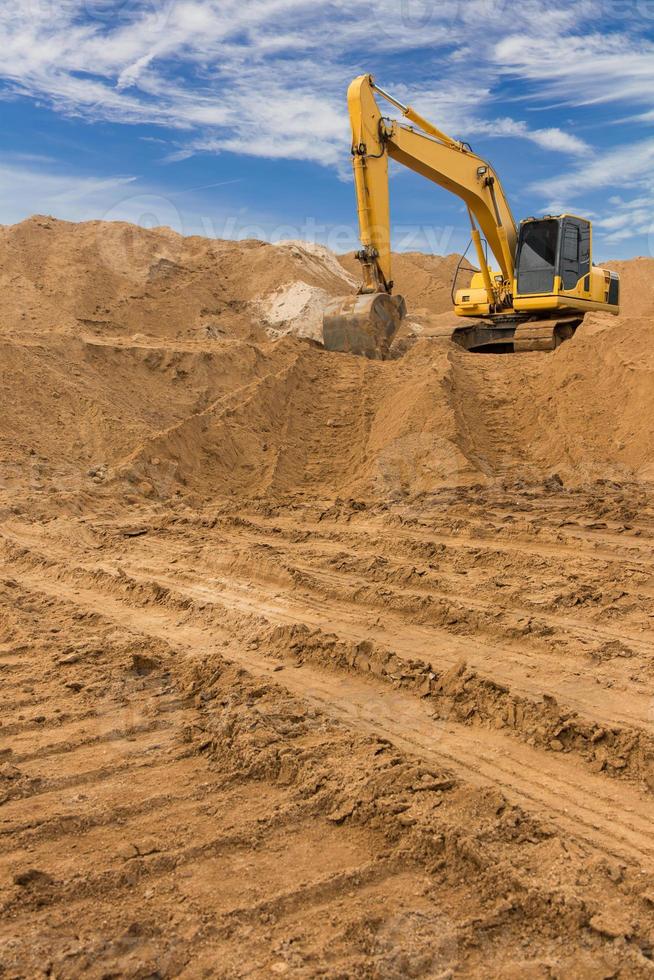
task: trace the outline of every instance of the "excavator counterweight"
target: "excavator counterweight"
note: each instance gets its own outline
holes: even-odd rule
[[[551,350],[573,335],[587,311],[619,312],[619,277],[592,263],[592,226],[588,220],[569,214],[515,222],[500,180],[489,162],[476,155],[466,143],[454,139],[377,86],[370,74],[354,79],[347,93],[353,140],[352,156],[362,250],[356,255],[362,265],[362,285],[357,295],[331,301],[324,314],[324,346],[328,349],[384,359],[407,311],[403,297],[393,295],[388,164],[392,159],[458,196],[466,204],[478,266],[469,288],[456,292],[454,314],[464,319],[449,332],[450,339],[471,351],[508,351]],[[400,111],[411,125],[383,118],[375,97],[376,93]],[[488,252],[492,254],[495,266],[489,265]]]

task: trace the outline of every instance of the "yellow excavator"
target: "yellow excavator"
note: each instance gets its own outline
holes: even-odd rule
[[[588,311],[619,313],[619,275],[595,266],[592,261],[592,228],[589,220],[570,214],[525,219],[517,227],[500,181],[490,164],[475,154],[467,143],[455,140],[376,85],[371,74],[355,78],[348,90],[348,103],[353,135],[352,155],[362,250],[357,253],[364,279],[357,295],[333,300],[324,312],[324,344],[327,350],[349,352],[373,358],[385,358],[407,311],[403,297],[393,295],[388,160],[392,159],[460,197],[467,206],[479,270],[474,273],[470,287],[456,291],[454,313],[465,321],[451,329],[451,339],[469,351],[509,352],[551,350],[572,336]],[[383,117],[376,100],[375,93],[399,110],[411,125]],[[488,248],[498,267],[488,264]]]

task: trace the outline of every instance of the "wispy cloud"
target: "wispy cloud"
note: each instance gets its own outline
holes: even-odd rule
[[[544,194],[557,198],[562,198],[578,193],[581,189],[588,190],[616,186],[651,186],[651,173],[654,168],[654,138],[634,143],[630,143],[600,155],[569,172],[547,180],[543,180],[532,186]]]
[[[446,0],[438,5],[380,0],[372,7],[363,0],[245,0],[148,0],[110,5],[90,0],[6,0],[0,11],[0,40],[3,52],[0,74],[14,93],[47,99],[59,112],[127,123],[149,122],[190,133],[174,151],[230,151],[268,157],[298,158],[335,165],[348,130],[343,98],[346,81],[373,61],[393,63],[389,56],[413,50],[431,55],[412,79],[422,103],[447,104],[444,121],[464,136],[477,133],[526,139],[555,151],[576,154],[585,149],[580,139],[559,129],[533,130],[520,120],[492,119],[492,97],[488,83],[501,68],[475,59],[455,57],[466,46],[472,25],[489,40],[501,36],[503,19],[496,15],[504,0]],[[552,29],[567,27],[574,19],[571,13],[552,12],[546,3],[529,0],[511,11],[512,24],[527,31],[546,20]],[[113,18],[105,17],[108,5],[116,9]],[[441,91],[435,100],[429,92]]]
[[[539,183],[537,192],[559,200],[577,194],[579,187],[614,187],[631,181],[637,195],[653,164],[648,141],[633,142],[631,147],[597,151],[566,122],[535,126],[500,104],[505,80],[517,81],[531,108],[553,103],[573,107],[620,102],[642,126],[654,117],[654,43],[649,36],[654,20],[644,23],[639,1],[616,5],[610,0],[583,0],[553,7],[547,0],[443,0],[378,0],[372,5],[364,0],[129,0],[5,0],[0,7],[1,97],[28,97],[48,102],[58,113],[96,121],[159,125],[166,142],[161,157],[172,164],[198,152],[246,154],[260,158],[304,160],[340,169],[347,160],[348,125],[343,89],[352,76],[368,69],[454,136],[470,140],[493,138],[526,141],[550,155],[561,154],[575,161],[569,172]]]
[[[59,215],[70,220],[86,220],[103,214],[115,206],[117,200],[133,196],[132,186],[137,178],[130,176],[119,176],[108,178],[92,178],[74,174],[61,174],[40,166],[34,166],[34,161],[25,161],[20,164],[12,157],[0,162],[0,195],[3,200],[3,218],[8,224],[22,219],[26,213],[34,212]]]
[[[594,226],[604,246],[615,244],[646,235],[654,246],[654,192],[651,187],[651,174],[654,169],[654,139],[626,145],[600,155],[578,168],[532,186],[532,191],[548,196],[550,212],[576,210],[576,204],[580,196],[597,190],[619,187],[623,193],[609,196],[603,205],[601,214],[594,219]],[[634,197],[624,197],[625,189],[633,189]]]
[[[557,35],[556,44],[544,43],[541,37],[514,34],[502,40],[494,47],[493,60],[502,71],[538,85],[540,99],[558,100],[562,104],[578,106],[623,101],[654,106],[654,42],[640,35],[634,36],[620,32],[587,33],[583,30],[579,33]],[[649,27],[654,27],[654,18]]]
[[[594,226],[600,230],[605,245],[616,244],[630,239],[640,235],[645,236],[654,244],[654,191],[626,200],[621,196],[615,196],[609,199],[610,210],[607,216],[596,219]]]

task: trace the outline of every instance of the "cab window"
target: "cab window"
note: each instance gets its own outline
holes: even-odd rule
[[[572,218],[566,218],[564,223],[561,250],[560,273],[564,290],[573,290],[579,281],[590,273],[590,224],[582,219]]]
[[[518,263],[518,294],[548,293],[553,291],[556,265],[559,230],[559,221],[547,219],[522,224]]]

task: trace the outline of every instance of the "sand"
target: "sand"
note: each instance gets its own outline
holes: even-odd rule
[[[304,243],[219,242],[98,222],[78,225],[39,216],[0,231],[0,553],[0,661],[3,707],[0,729],[0,977],[262,977],[650,977],[654,944],[654,642],[654,339],[654,259],[615,263],[624,280],[622,317],[589,316],[574,339],[552,354],[473,355],[429,334],[424,323],[447,321],[455,256],[398,255],[395,277],[412,313],[390,361],[379,363],[320,349],[320,304],[355,288],[356,261]]]

